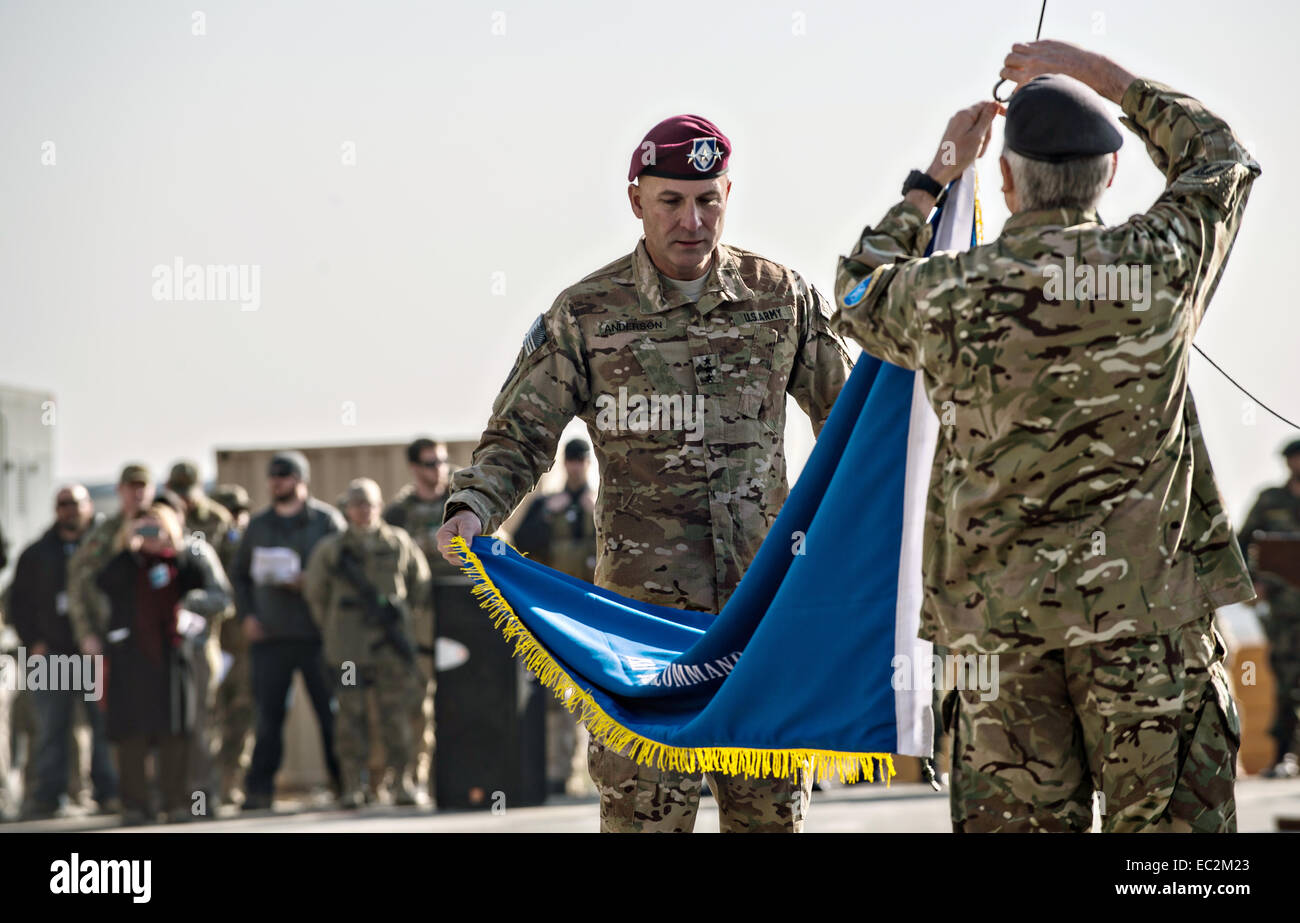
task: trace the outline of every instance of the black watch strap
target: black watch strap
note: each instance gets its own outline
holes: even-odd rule
[[[913,189],[920,189],[937,199],[944,188],[941,184],[922,171],[913,169],[908,175],[903,185],[901,194],[905,195]]]

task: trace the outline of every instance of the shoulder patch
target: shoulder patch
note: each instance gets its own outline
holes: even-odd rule
[[[870,274],[859,282],[856,286],[845,295],[843,299],[843,304],[850,307],[859,303],[864,299],[869,288],[874,274]]]
[[[524,358],[528,357],[547,341],[547,335],[544,315],[539,315],[525,336],[522,345]]]
[[[540,314],[530,327],[522,342],[522,353],[508,374],[500,390],[504,392],[532,354],[548,341],[548,336],[545,325],[545,314]]]

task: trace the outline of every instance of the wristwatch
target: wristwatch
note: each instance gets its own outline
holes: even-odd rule
[[[901,194],[905,195],[913,189],[919,189],[938,199],[944,187],[938,182],[922,171],[913,169],[908,175],[903,185]]]

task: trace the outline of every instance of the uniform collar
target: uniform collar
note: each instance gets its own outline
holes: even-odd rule
[[[615,282],[636,286],[642,314],[658,313],[688,304],[686,296],[682,292],[672,291],[665,295],[658,271],[649,256],[643,237],[632,255],[630,272],[614,277]],[[723,302],[741,302],[751,300],[755,295],[741,277],[738,260],[729,248],[720,244],[715,248],[709,275],[697,307],[702,315]]]
[[[1059,227],[1071,227],[1083,224],[1102,224],[1096,209],[1069,208],[1054,208],[1031,210],[1019,212],[1008,218],[1003,228],[1003,235],[1028,228]]]

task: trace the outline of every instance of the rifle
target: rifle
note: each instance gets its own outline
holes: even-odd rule
[[[366,577],[362,564],[351,548],[345,546],[340,552],[336,573],[346,581],[360,597],[366,623],[382,627],[384,638],[372,644],[372,652],[388,644],[408,664],[414,664],[416,652],[415,647],[402,630],[402,610],[383,594],[379,593]]]

